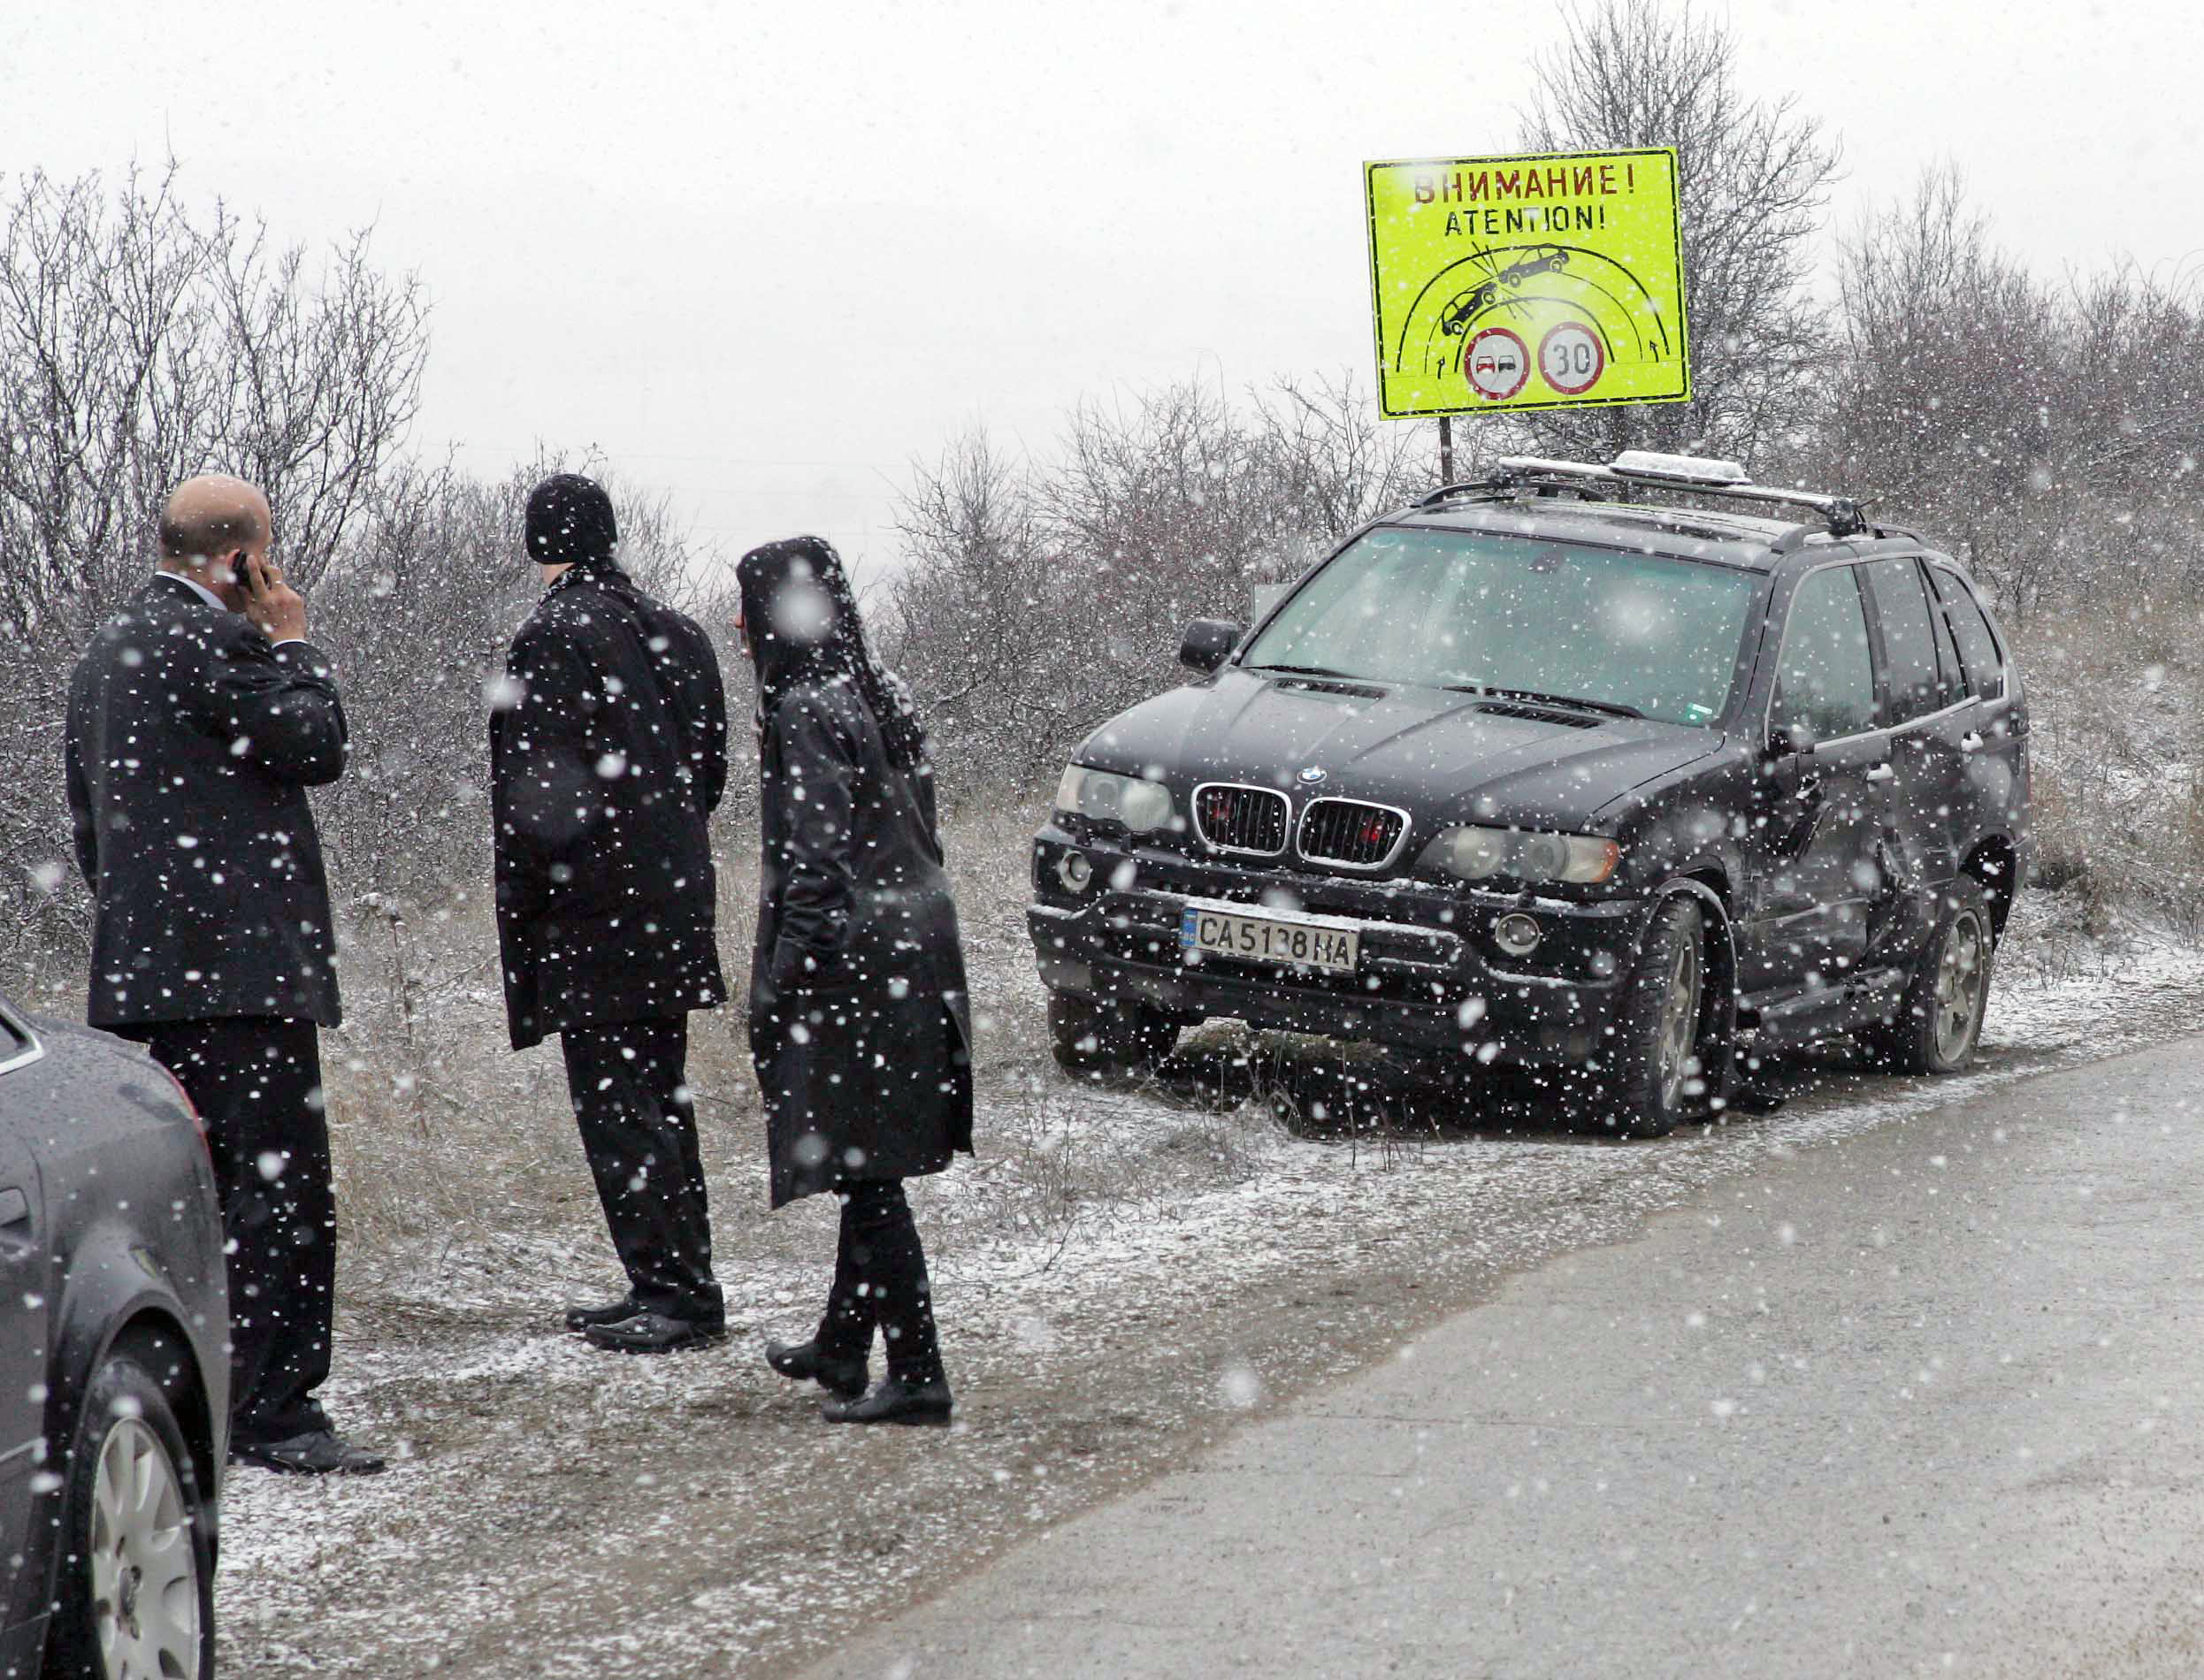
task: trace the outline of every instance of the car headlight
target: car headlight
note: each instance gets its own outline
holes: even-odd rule
[[[1619,861],[1620,849],[1613,841],[1589,836],[1533,832],[1472,825],[1443,830],[1422,853],[1422,866],[1471,882],[1502,874],[1528,882],[1600,883],[1611,879]]]
[[[1175,813],[1169,789],[1159,782],[1101,771],[1074,764],[1065,769],[1053,803],[1057,811],[1081,815],[1095,821],[1120,823],[1132,833],[1147,833],[1169,825]]]

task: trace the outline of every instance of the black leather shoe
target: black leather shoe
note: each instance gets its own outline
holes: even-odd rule
[[[351,1444],[333,1430],[321,1429],[277,1441],[233,1441],[231,1450],[232,1459],[284,1473],[307,1475],[371,1475],[386,1469],[383,1456]]]
[[[914,1386],[892,1378],[884,1380],[859,1399],[823,1402],[821,1413],[827,1422],[841,1424],[895,1424],[911,1425],[947,1425],[951,1420],[953,1399],[945,1378]]]
[[[643,1310],[631,1294],[616,1302],[595,1307],[569,1305],[564,1311],[564,1326],[570,1333],[580,1333],[589,1326],[618,1323],[635,1316]]]
[[[639,1354],[669,1353],[724,1340],[724,1323],[710,1324],[678,1318],[645,1310],[616,1323],[587,1325],[580,1333],[592,1345],[605,1350]]]
[[[799,1344],[768,1342],[765,1351],[768,1363],[775,1371],[794,1381],[815,1381],[831,1394],[844,1399],[853,1399],[864,1394],[869,1378],[869,1358],[864,1355],[844,1357],[822,1353],[815,1340]]]

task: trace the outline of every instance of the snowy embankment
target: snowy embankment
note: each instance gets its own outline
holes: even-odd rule
[[[1206,1029],[1183,1060],[1217,1071],[1137,1092],[1087,1091],[1030,1071],[995,1081],[982,1115],[981,1157],[915,1191],[961,1409],[957,1430],[852,1436],[817,1423],[813,1400],[764,1371],[760,1341],[808,1330],[830,1257],[830,1210],[811,1204],[765,1221],[761,1152],[749,1147],[713,1179],[720,1274],[730,1292],[727,1348],[662,1361],[601,1355],[555,1332],[555,1307],[613,1282],[593,1209],[579,1203],[564,1228],[409,1241],[354,1263],[333,1401],[343,1424],[399,1455],[387,1477],[333,1487],[237,1473],[227,1505],[220,1609],[231,1672],[621,1676],[777,1672],[1026,1532],[1178,1458],[1202,1432],[1367,1358],[1512,1271],[1570,1249],[1624,1238],[1643,1220],[1785,1151],[1828,1143],[2036,1073],[2204,1027],[2204,953],[2138,936],[2118,956],[2005,964],[1978,1069],[1953,1081],[1894,1081],[1832,1057],[1785,1069],[1797,1096],[1782,1110],[1632,1146],[1580,1140],[1519,1113],[1507,1131],[1405,1126],[1434,1118],[1382,1067],[1352,1064],[1361,1103],[1393,1111],[1386,1129],[1305,1138],[1279,1124],[1275,1109],[1342,1088],[1335,1050],[1264,1045],[1257,1096],[1246,1098],[1251,1042],[1230,1027]],[[1029,1018],[1038,995],[1014,963],[991,966],[997,1010]]]

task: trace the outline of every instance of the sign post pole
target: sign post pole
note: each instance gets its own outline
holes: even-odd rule
[[[1439,481],[1442,485],[1454,483],[1453,445],[1450,415],[1441,415],[1438,423],[1439,457]]]

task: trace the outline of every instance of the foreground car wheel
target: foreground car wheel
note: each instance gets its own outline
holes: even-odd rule
[[[116,1355],[98,1368],[86,1395],[68,1469],[55,1612],[49,1638],[47,1671],[72,1680],[204,1680],[213,1673],[212,1556],[204,1507],[194,1462],[164,1391],[146,1371],[127,1355]]]
[[[1658,1137],[1704,1111],[1708,1081],[1702,1059],[1708,1011],[1703,916],[1689,899],[1675,898],[1664,903],[1649,931],[1632,979],[1607,1065],[1591,1088],[1579,1129],[1643,1138]]]
[[[1947,887],[1936,927],[1924,951],[1895,1019],[1863,1035],[1868,1048],[1879,1065],[1903,1073],[1942,1074],[1960,1072],[1973,1060],[1986,1014],[1994,947],[1988,897],[1978,882],[1963,876]]]
[[[1052,992],[1049,997],[1048,1014],[1052,1047],[1057,1063],[1067,1073],[1086,1078],[1134,1075],[1150,1071],[1170,1054],[1178,1035],[1178,1025],[1152,1008],[1136,1002],[1102,1003],[1075,994]]]

